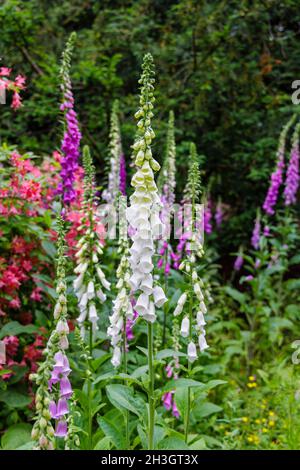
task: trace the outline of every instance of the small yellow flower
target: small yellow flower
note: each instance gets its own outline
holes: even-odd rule
[[[254,382],[256,381],[256,378],[253,376],[249,376],[248,379],[249,381]]]
[[[255,382],[248,382],[247,384],[248,388],[253,388],[257,387],[257,383]]]
[[[272,421],[268,421],[270,422],[268,423],[270,427],[273,427],[275,425],[275,421],[271,420]]]
[[[230,434],[230,432],[229,431],[225,431],[225,436],[231,435]]]
[[[271,417],[275,416],[275,413],[273,411],[269,411],[269,416]]]
[[[261,422],[261,420],[260,419],[256,419],[255,422],[256,424],[260,424]]]
[[[249,422],[249,418],[247,416],[243,416],[242,419],[243,422],[245,423]]]
[[[247,439],[247,441],[251,443],[252,441],[253,443],[253,436],[249,436]]]
[[[262,430],[263,434],[264,433],[270,432],[269,431],[267,428],[263,427]]]

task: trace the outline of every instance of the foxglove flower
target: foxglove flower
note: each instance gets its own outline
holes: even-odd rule
[[[118,103],[116,100],[113,104],[110,123],[110,146],[109,144],[110,152],[108,180],[107,187],[103,193],[102,196],[105,201],[110,204],[115,204],[117,196],[120,192],[124,194],[126,187],[126,177],[125,160],[122,148],[120,126],[118,114]]]
[[[277,201],[280,187],[282,183],[283,179],[283,171],[285,164],[284,160],[285,148],[286,136],[295,119],[295,114],[288,122],[284,127],[280,135],[278,148],[277,153],[277,157],[276,166],[274,171],[271,176],[270,186],[268,190],[267,195],[263,204],[263,208],[266,214],[271,215],[275,214],[275,208]]]
[[[103,253],[102,242],[96,229],[99,221],[96,211],[95,198],[94,175],[95,171],[89,149],[86,145],[83,150],[83,162],[85,174],[84,179],[84,199],[82,207],[83,223],[82,227],[85,231],[77,243],[77,251],[75,255],[77,265],[74,271],[77,276],[73,283],[74,290],[77,297],[80,314],[77,319],[81,332],[83,338],[85,334],[85,324],[89,324],[92,328],[94,335],[98,328],[98,322],[97,303],[106,301],[106,296],[102,289],[109,290],[111,285],[106,279],[105,275],[99,264],[99,258]]]
[[[260,214],[258,210],[257,214],[251,240],[252,247],[256,250],[258,250],[260,245],[260,235],[261,229]]]
[[[74,187],[76,171],[78,167],[78,162],[80,150],[81,133],[80,132],[76,113],[74,109],[74,99],[72,91],[72,86],[70,76],[71,59],[76,37],[76,33],[72,33],[67,43],[65,51],[63,52],[61,69],[60,73],[62,81],[61,85],[63,97],[63,101],[60,108],[64,115],[64,130],[63,139],[61,145],[61,149],[63,156],[61,163],[61,172],[60,174],[61,180],[58,187],[58,193],[62,195],[63,201],[67,205],[71,203],[75,200],[76,195]]]
[[[186,191],[186,200],[192,201],[188,231],[188,236],[186,242],[187,246],[183,255],[179,268],[187,273],[191,282],[190,288],[180,295],[174,313],[175,318],[183,314],[180,331],[181,336],[188,339],[187,357],[190,363],[197,359],[197,347],[194,341],[195,332],[198,337],[199,348],[202,353],[208,346],[205,339],[205,332],[204,327],[206,323],[203,316],[208,312],[204,301],[205,297],[210,298],[208,291],[205,290],[203,281],[199,276],[196,269],[198,263],[197,258],[201,258],[204,254],[201,237],[199,233],[199,225],[196,219],[196,203],[200,193],[200,173],[196,153],[196,149],[194,145],[191,146],[191,158],[193,162],[189,169]],[[185,306],[188,301],[189,305],[189,313],[187,316]],[[196,319],[193,312],[195,308],[197,312]]]
[[[121,256],[120,262],[116,272],[117,280],[118,280],[116,286],[118,292],[116,298],[113,302],[113,306],[112,313],[110,317],[110,325],[107,331],[108,336],[111,337],[111,344],[113,348],[112,364],[116,367],[119,367],[121,363],[122,349],[124,354],[127,347],[127,341],[132,337],[132,328],[134,321],[134,314],[131,297],[131,289],[129,281],[130,277],[129,252],[127,233],[127,224],[121,216],[120,223],[119,247],[118,252]],[[122,214],[126,209],[126,198],[119,198],[120,214]]]
[[[284,194],[285,201],[285,205],[288,206],[296,203],[298,189],[299,187],[299,139],[300,123],[298,123],[294,131],[292,139],[292,146],[290,158],[286,176]]]
[[[151,54],[146,54],[143,64],[143,71],[140,81],[141,87],[140,107],[135,116],[138,130],[133,147],[135,159],[136,170],[131,183],[135,191],[130,198],[130,207],[126,210],[128,223],[135,231],[131,234],[132,243],[130,250],[131,255],[129,259],[131,270],[131,276],[129,282],[133,291],[139,295],[135,307],[138,314],[152,324],[156,318],[155,307],[162,306],[162,296],[154,297],[154,292],[152,270],[153,272],[154,239],[159,237],[162,232],[163,226],[159,217],[159,213],[162,207],[154,177],[154,172],[158,171],[160,167],[156,160],[152,157],[151,143],[155,135],[151,123],[154,95],[153,60]]]
[[[54,436],[61,437],[66,437],[68,433],[68,426],[67,421],[69,412],[69,408],[67,400],[70,399],[73,393],[71,384],[68,377],[71,371],[66,353],[68,345],[68,341],[67,337],[69,332],[67,321],[67,308],[65,270],[65,223],[63,218],[59,217],[57,221],[58,229],[58,258],[56,276],[57,274],[57,283],[56,287],[57,297],[57,301],[54,310],[54,329],[49,337],[45,351],[45,360],[40,366],[36,374],[32,377],[36,382],[38,386],[36,394],[36,420],[32,432],[32,437],[36,442],[36,449],[49,450],[54,449],[55,443]],[[52,425],[51,418],[57,421],[55,431]]]

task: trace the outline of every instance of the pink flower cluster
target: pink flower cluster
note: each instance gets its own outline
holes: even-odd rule
[[[20,91],[25,89],[25,82],[26,80],[24,76],[18,75],[13,81],[9,78],[12,70],[11,68],[1,67],[0,70],[0,93],[2,89],[3,91],[11,91],[13,94],[12,100],[11,107],[15,110],[21,107],[22,103],[20,93]]]

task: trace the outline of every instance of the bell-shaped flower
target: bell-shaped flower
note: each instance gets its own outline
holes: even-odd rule
[[[143,278],[140,285],[141,290],[148,295],[149,295],[152,293],[153,289],[153,276],[150,274],[148,274],[143,277]]]
[[[197,351],[195,343],[192,340],[190,343],[189,341],[187,353],[189,362],[194,362],[197,358]]]
[[[206,340],[204,333],[201,333],[199,336],[198,340],[199,344],[199,347],[201,352],[210,347],[208,345],[207,343]]]
[[[57,419],[58,419],[69,413],[69,411],[67,401],[65,398],[60,398],[58,401],[57,405],[56,418]]]
[[[181,328],[180,332],[183,337],[187,337],[189,336],[190,322],[188,317],[184,317],[181,324]]]
[[[159,308],[167,301],[167,299],[163,290],[160,286],[155,286],[154,290],[153,291],[154,301],[155,305]]]
[[[99,288],[96,293],[97,295],[97,296],[102,303],[105,302],[107,297],[106,296],[100,288]]]
[[[98,318],[98,317],[95,305],[96,304],[92,303],[89,306],[89,320],[91,321],[96,320],[97,322]]]
[[[118,367],[121,363],[121,350],[119,346],[117,346],[114,348],[112,360],[111,361],[114,367]]]
[[[144,255],[143,253],[140,259],[139,268],[139,269],[141,272],[146,274],[150,273],[153,269],[154,267],[152,261],[152,256],[146,253]]]
[[[63,437],[67,436],[67,422],[64,420],[59,420],[57,424],[54,435],[57,437]]]
[[[69,380],[67,377],[62,377],[60,381],[60,397],[69,398],[72,396],[73,392],[70,381]]]
[[[203,312],[202,311],[198,311],[197,314],[196,320],[197,322],[197,326],[200,327],[204,326],[206,323],[205,319],[204,318]]]
[[[139,297],[135,306],[135,310],[137,311],[139,315],[143,316],[147,314],[149,310],[149,297],[147,294],[143,293],[139,295]]]
[[[147,321],[154,323],[156,319],[155,309],[154,302],[150,301],[152,302],[149,302],[149,308],[147,312],[143,314],[143,318]],[[136,306],[135,307],[136,309]]]
[[[89,281],[87,289],[87,296],[89,300],[93,299],[95,296],[95,292],[94,283],[91,279],[91,281]]]

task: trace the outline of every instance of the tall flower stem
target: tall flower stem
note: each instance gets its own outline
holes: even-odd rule
[[[149,407],[148,426],[148,450],[154,450],[154,416],[155,412],[154,393],[154,383],[153,350],[153,327],[152,323],[148,323],[148,361],[149,377],[148,400]]]
[[[127,374],[127,361],[126,342],[126,320],[127,320],[125,315],[123,315],[123,362],[123,366],[124,374]],[[126,450],[129,450],[130,446],[129,435],[129,412],[127,409],[125,412],[125,436]],[[124,379],[124,385],[126,385],[126,381]]]
[[[189,427],[190,420],[191,398],[191,389],[192,388],[188,387],[187,396],[187,407],[185,421],[184,428],[185,442],[188,443],[188,439]],[[193,318],[192,314],[193,310],[193,300],[191,295],[189,305],[189,341],[192,341],[193,336],[192,331],[192,324]],[[188,377],[190,376],[191,368],[191,363],[192,362],[188,361]]]
[[[91,360],[92,362],[93,342],[93,332],[92,323],[90,323],[89,326],[89,351],[88,370],[89,374],[88,379],[88,409],[89,407],[88,414],[88,442],[89,450],[92,450],[92,382],[91,377],[92,371],[92,367]]]
[[[162,343],[162,348],[166,347],[165,346],[166,340],[167,314],[167,310],[168,308],[166,302],[163,307],[163,324]],[[168,277],[165,273],[164,276],[164,290],[165,294],[167,292],[168,284]],[[166,248],[165,257],[165,263],[167,263],[168,257],[168,248]]]

